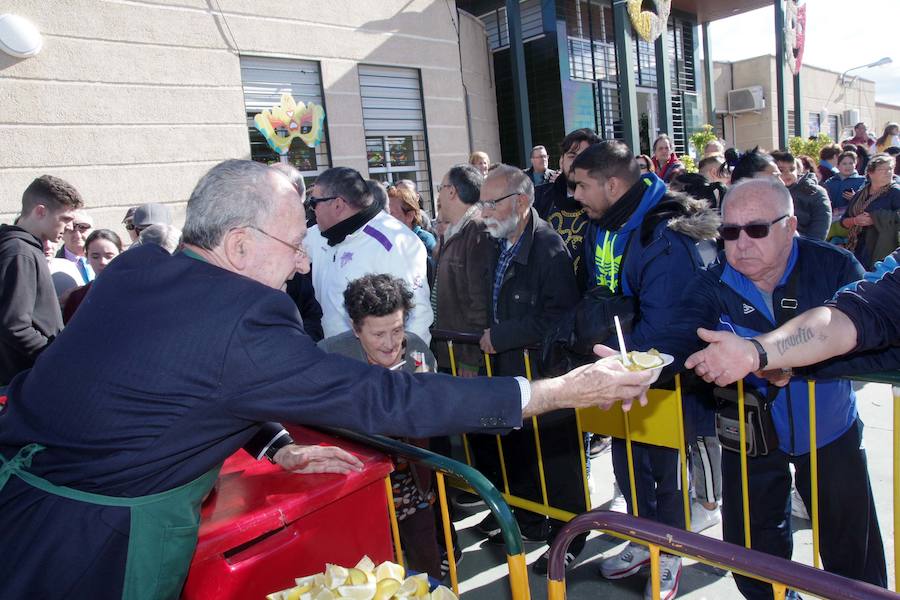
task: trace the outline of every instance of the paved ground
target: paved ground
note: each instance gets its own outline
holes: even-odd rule
[[[864,437],[870,463],[870,473],[887,554],[891,588],[894,586],[894,555],[891,487],[892,475],[892,399],[889,385],[867,384],[858,392],[861,415],[866,425]],[[474,527],[487,512],[472,512],[457,522],[465,558],[460,565],[460,590],[465,600],[494,600],[510,597],[503,548],[487,545]],[[575,567],[567,577],[567,595],[570,600],[593,598],[637,599],[642,597],[646,578],[644,574],[614,583],[607,582],[598,576],[598,561],[604,554],[608,555],[624,544],[606,535],[592,534]],[[730,575],[712,567],[686,561],[679,592],[679,598],[699,600],[740,597]],[[608,453],[591,461],[595,492],[592,496],[595,508],[608,503],[612,495],[612,470]],[[794,559],[812,565],[812,537],[809,522],[794,519],[795,537]],[[546,579],[530,574],[532,598],[546,598]],[[526,542],[527,561],[530,565],[544,552],[546,545]],[[709,529],[705,534],[721,538],[721,527]]]

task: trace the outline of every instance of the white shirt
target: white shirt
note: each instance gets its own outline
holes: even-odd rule
[[[306,246],[312,263],[312,274],[316,297],[323,311],[322,326],[325,337],[330,337],[351,329],[351,323],[344,306],[343,294],[349,282],[368,274],[388,274],[404,280],[413,294],[414,307],[407,320],[406,328],[430,344],[430,328],[433,321],[433,313],[430,302],[430,292],[427,280],[427,252],[423,243],[407,226],[385,212],[379,212],[376,216],[336,246],[330,246],[316,225],[311,228],[307,236]]]

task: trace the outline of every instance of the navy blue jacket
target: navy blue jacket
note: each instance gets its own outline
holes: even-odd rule
[[[465,431],[501,432],[521,424],[520,392],[515,379],[458,379],[443,375],[413,375],[387,370],[321,351],[304,332],[296,306],[285,293],[180,253],[173,257],[156,245],[147,245],[125,252],[105,270],[67,327],[38,359],[33,368],[18,375],[9,386],[7,410],[0,415],[0,453],[8,459],[21,447],[35,441],[48,449],[35,455],[30,471],[55,483],[106,495],[133,497],[172,489],[209,471],[247,442],[265,421],[337,426],[370,433],[423,437]],[[120,594],[129,530],[128,510],[78,503],[45,494],[12,477],[0,493],[0,555],[19,559],[0,561],[0,581],[4,581],[4,597],[116,597]]]
[[[656,340],[656,348],[675,356],[676,369],[683,368],[683,360],[704,345],[695,334],[698,327],[730,331],[744,337],[752,337],[776,329],[776,321],[756,287],[726,262],[723,253],[718,263],[701,273],[688,285],[680,305],[675,312],[677,318],[663,336]],[[796,315],[829,301],[838,289],[863,277],[865,271],[849,252],[826,243],[801,237],[795,237],[786,270],[773,295],[773,306],[797,307],[793,311]],[[806,378],[795,377],[786,388],[780,390],[773,405],[773,414],[781,450],[791,454],[806,454],[809,450],[808,389]],[[855,396],[849,381],[821,379],[816,382],[817,443],[821,447],[837,439],[855,422],[857,415]],[[767,395],[768,385],[766,381],[751,375],[745,379],[745,385],[754,387],[764,399]]]

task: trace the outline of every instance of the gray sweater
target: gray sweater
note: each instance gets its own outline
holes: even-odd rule
[[[818,184],[814,173],[810,172],[804,175],[794,184],[788,188],[793,199],[794,211],[798,221],[798,233],[806,237],[819,240],[824,240],[831,225],[832,206],[826,190]]]
[[[322,340],[317,344],[321,349],[329,353],[334,353],[368,363],[368,359],[359,340],[351,330]],[[410,357],[410,353],[416,351],[423,352],[425,356],[425,362],[430,372],[436,372],[436,360],[427,344],[418,336],[412,332],[406,331],[407,345],[404,357],[406,361],[401,370],[410,373],[415,373],[415,366],[413,361]]]

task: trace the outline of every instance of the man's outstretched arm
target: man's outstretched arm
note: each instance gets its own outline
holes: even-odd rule
[[[811,365],[851,351],[857,346],[857,330],[853,322],[841,311],[832,307],[818,307],[805,312],[769,333],[753,338],[761,345],[767,356],[768,361],[763,370],[783,369]],[[728,385],[760,369],[760,354],[752,342],[728,332],[698,329],[699,337],[709,343],[708,347],[690,356],[685,363],[686,368],[691,368],[708,382],[721,386]]]

